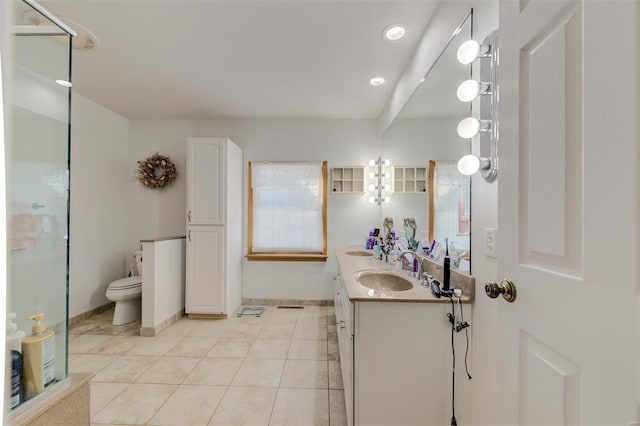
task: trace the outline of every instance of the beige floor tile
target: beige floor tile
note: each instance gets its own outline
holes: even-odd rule
[[[242,359],[238,358],[214,358],[203,358],[187,377],[183,383],[184,384],[218,385],[229,385],[242,363]]]
[[[294,332],[293,339],[308,339],[323,340],[327,340],[327,329],[326,324],[321,324],[313,322],[300,324],[300,320],[295,328]]]
[[[277,388],[238,387],[230,386],[210,422],[209,425],[233,425],[264,426],[268,425],[277,392]]]
[[[348,426],[347,417],[345,405],[345,401],[344,394],[342,390],[329,390],[329,404],[330,426]]]
[[[184,317],[172,324],[162,331],[160,332],[159,336],[175,336],[182,337],[189,336],[191,332],[195,325],[195,321],[189,319]]]
[[[300,359],[323,360],[327,360],[327,341],[321,340],[294,340],[291,341],[288,353],[287,359]]]
[[[206,425],[215,411],[227,388],[222,386],[180,385],[149,422],[148,425],[184,426],[193,425],[195,426]]]
[[[90,381],[97,382],[123,382],[132,383],[149,368],[159,360],[159,357],[147,356],[139,356],[129,355],[120,357],[108,366],[104,368],[93,377]]]
[[[185,357],[171,357],[167,356],[159,360],[136,379],[136,382],[141,383],[174,384],[181,384],[188,375],[195,367],[199,363],[199,358]]]
[[[126,424],[146,424],[162,405],[176,389],[177,385],[139,384],[130,384],[124,391],[110,402],[92,418],[92,421],[97,423]]]
[[[318,314],[322,315],[326,315],[327,313],[327,307],[325,306],[307,305],[306,304],[304,308],[301,312],[301,314],[306,315]]]
[[[68,339],[70,340],[68,341],[73,341],[75,339],[79,337],[79,335],[70,333]]]
[[[246,358],[243,362],[231,384],[234,386],[247,386],[270,387],[278,387],[285,360],[255,359]]]
[[[118,359],[118,356],[112,355],[83,354],[74,359],[69,359],[69,372],[74,373],[91,373],[95,374]]]
[[[234,323],[224,332],[223,337],[228,338],[256,338],[261,329],[263,325],[261,324],[251,324],[241,323],[237,322],[239,323]]]
[[[93,417],[118,395],[129,385],[125,383],[106,383],[90,382],[90,415]]]
[[[218,338],[208,337],[184,337],[165,354],[171,356],[203,357],[207,354],[218,340]]]
[[[207,354],[208,357],[215,357],[244,358],[250,349],[255,339],[218,338],[218,340]]]
[[[327,336],[328,340],[338,341],[337,340],[337,335],[338,337],[337,329],[335,324],[329,324],[327,327]]]
[[[310,425],[317,426],[329,426],[328,394],[327,390],[309,389],[295,389],[279,388],[271,418],[270,425],[277,426],[306,426]]]
[[[326,307],[326,311],[328,315],[335,315],[335,306],[331,305]]]
[[[114,338],[110,336],[84,335],[82,335],[70,341],[69,346],[69,353],[76,353],[80,354],[85,353],[89,353],[98,347],[105,343]]]
[[[136,341],[136,345],[127,352],[127,354],[136,355],[141,355],[160,356],[164,355],[178,343],[181,339],[180,337],[172,336],[157,336],[153,337],[142,337]]]
[[[284,339],[256,339],[250,349],[247,355],[248,358],[278,359],[286,359],[287,354],[290,342],[290,340]]]
[[[116,354],[121,355],[126,353],[130,350],[136,346],[141,337],[125,336],[114,336],[97,347],[94,348],[90,351],[94,353],[105,354]]]
[[[266,322],[272,324],[296,324],[299,314],[299,310],[280,309],[276,309],[267,316],[265,316]]]
[[[222,337],[227,330],[231,327],[232,323],[228,320],[223,319],[221,320],[189,320],[194,322],[194,324],[189,332],[188,336],[195,337]]]
[[[298,319],[297,325],[316,325],[326,327],[328,322],[327,315],[321,314],[311,313],[313,314],[301,314]]]
[[[328,361],[329,371],[329,389],[343,389],[343,385],[341,369],[340,362],[331,360]]]
[[[339,361],[339,349],[337,340],[329,340],[327,343],[328,359],[330,360]]]
[[[295,322],[291,323],[281,323],[267,322],[262,328],[258,334],[258,338],[267,339],[291,339],[293,335],[295,328]]]
[[[280,386],[284,388],[293,388],[328,389],[328,366],[327,361],[307,360],[287,360],[285,365],[280,383]]]

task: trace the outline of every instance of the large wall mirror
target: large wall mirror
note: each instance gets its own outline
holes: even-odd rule
[[[472,39],[472,13],[468,14],[460,26],[452,29],[452,37],[435,63],[426,73],[425,77],[406,104],[383,135],[381,151],[381,158],[391,160],[393,168],[391,203],[381,205],[382,217],[393,217],[396,230],[402,230],[405,217],[415,218],[417,228],[416,239],[430,242],[434,240],[442,244],[448,239],[452,265],[463,271],[471,272],[470,239],[470,179],[457,171],[457,161],[463,156],[470,153],[470,140],[460,138],[456,131],[458,121],[471,115],[471,104],[459,101],[456,94],[459,83],[471,78],[471,65],[461,65],[455,56],[458,48],[463,42]],[[439,261],[445,255],[442,250]]]

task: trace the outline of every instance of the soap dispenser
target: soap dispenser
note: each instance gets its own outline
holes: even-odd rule
[[[32,327],[32,335],[25,338],[22,342],[24,369],[24,379],[25,397],[28,399],[40,393],[48,385],[54,382],[55,378],[55,333],[51,330],[47,330],[41,321],[44,317],[44,313],[37,313],[26,318],[37,322]]]
[[[7,345],[11,355],[11,394],[10,405],[12,409],[23,403],[23,357],[21,353],[22,349],[21,345],[25,335],[24,331],[19,330],[14,321],[16,314],[11,312],[8,316],[7,325]]]

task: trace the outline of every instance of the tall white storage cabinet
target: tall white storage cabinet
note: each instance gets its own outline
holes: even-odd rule
[[[187,138],[187,232],[185,312],[193,317],[204,317],[221,318],[235,311],[241,303],[242,227],[242,170],[243,164],[241,149],[227,138]]]

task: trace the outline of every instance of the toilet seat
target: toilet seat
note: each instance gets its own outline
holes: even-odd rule
[[[134,276],[120,279],[112,282],[108,287],[109,290],[124,290],[142,286],[142,276]]]

